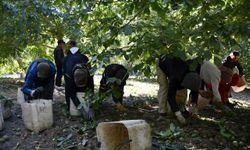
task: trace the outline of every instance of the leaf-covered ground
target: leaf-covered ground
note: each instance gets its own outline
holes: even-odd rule
[[[143,119],[149,123],[152,129],[152,133],[153,149],[160,149],[156,147],[172,149],[206,149],[210,150],[218,149],[227,150],[250,149],[250,89],[240,93],[233,93],[232,97],[229,101],[237,103],[235,107],[230,109],[226,108],[217,109],[210,106],[201,111],[198,118],[187,117],[188,124],[182,127],[173,117],[169,116],[162,120],[157,120],[158,116],[157,109],[157,101],[156,96],[158,85],[154,82],[150,82],[131,80],[130,79],[125,89],[125,95],[124,102],[127,109],[122,113],[116,112],[113,105],[106,101],[96,113],[96,122],[85,122],[80,118],[67,116],[65,112],[65,108],[63,92],[55,90],[55,100],[53,105],[54,117],[54,123],[53,127],[40,133],[36,133],[26,130],[22,120],[21,110],[20,106],[16,102],[16,96],[17,88],[22,84],[12,79],[0,79],[0,94],[8,98],[13,98],[12,116],[5,121],[5,127],[3,131],[0,131],[0,149],[44,149],[48,150],[53,149],[86,149],[93,150],[98,148],[98,142],[96,136],[95,127],[99,122],[116,120]],[[95,80],[98,84],[99,77]]]

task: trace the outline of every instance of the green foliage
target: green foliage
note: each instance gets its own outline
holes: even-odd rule
[[[169,129],[164,130],[166,131],[161,131],[157,134],[161,137],[159,138],[166,139],[171,139],[175,138],[180,137],[181,133],[181,129],[178,127],[176,127],[173,123],[171,123]]]
[[[228,129],[225,125],[225,121],[224,120],[220,122],[219,121],[219,125],[218,123],[220,130],[220,134],[225,138],[229,140],[231,140],[235,139],[235,135],[236,135],[233,131]]]
[[[155,58],[163,53],[168,55],[177,56],[185,60],[193,58],[198,56],[201,59],[213,59],[217,63],[221,62],[221,58],[225,57],[230,51],[235,49],[241,52],[242,56],[241,60],[246,73],[246,77],[249,78],[249,37],[250,29],[249,17],[250,1],[246,0],[226,0],[184,1],[162,0],[119,1],[75,0],[69,0],[65,1],[53,0],[49,1],[25,0],[15,1],[3,0],[0,2],[1,20],[0,37],[1,61],[8,56],[19,56],[27,52],[27,46],[37,47],[41,51],[46,51],[46,46],[54,44],[56,40],[61,38],[68,39],[76,39],[81,43],[79,46],[83,52],[92,58],[91,62],[93,65],[93,73],[106,64],[113,62],[117,62],[115,58],[123,59],[133,72],[141,72],[147,76],[151,76],[154,69]],[[52,54],[43,53],[42,56],[51,56]],[[31,53],[37,53],[36,50]]]

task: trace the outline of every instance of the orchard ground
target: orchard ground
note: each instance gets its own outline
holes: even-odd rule
[[[54,95],[54,102],[53,106],[54,116],[54,123],[53,127],[39,133],[35,133],[27,130],[23,123],[21,112],[21,107],[17,104],[16,99],[17,88],[22,85],[22,81],[11,78],[0,78],[0,94],[7,98],[11,98],[14,104],[11,109],[12,115],[9,119],[5,120],[5,126],[3,131],[0,131],[0,149],[18,149],[22,150],[29,149],[74,149],[91,150],[98,149],[98,143],[95,128],[98,122],[137,119],[144,119],[149,123],[152,129],[152,141],[154,145],[164,147],[168,146],[177,149],[185,148],[188,149],[220,149],[224,150],[237,149],[250,149],[250,88],[240,93],[233,93],[230,101],[236,104],[233,108],[222,107],[221,109],[217,109],[213,106],[209,106],[199,112],[199,117],[195,118],[187,117],[187,125],[182,126],[171,116],[159,121],[157,109],[158,109],[157,95],[158,85],[155,81],[145,81],[133,79],[129,79],[125,88],[124,103],[126,107],[126,111],[120,113],[116,112],[112,103],[108,102],[104,102],[100,109],[95,112],[96,117],[94,122],[86,122],[79,117],[73,117],[69,116],[65,113],[64,94],[62,91],[55,90]],[[95,77],[96,91],[97,92],[100,77]],[[155,146],[151,149],[157,149]]]

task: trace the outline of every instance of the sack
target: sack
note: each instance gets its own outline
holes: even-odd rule
[[[240,87],[245,86],[246,88],[247,83],[243,75],[242,78],[241,76],[239,83],[235,86]]]
[[[240,79],[240,80],[236,86],[232,86],[233,91],[238,93],[239,92],[243,91],[247,86],[247,83],[243,75]]]
[[[88,82],[88,79],[90,75],[89,70],[86,64],[84,63],[80,63],[82,64],[76,64],[73,68],[73,74],[74,82],[77,87],[86,87]]]
[[[17,103],[20,104],[24,103],[25,101],[24,95],[21,89],[23,89],[19,87],[17,93]]]

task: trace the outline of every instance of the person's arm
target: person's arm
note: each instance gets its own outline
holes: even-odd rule
[[[31,96],[31,93],[33,89],[31,89],[32,87],[32,85],[35,79],[33,78],[35,78],[33,73],[29,72],[28,73],[28,74],[26,78],[26,80],[22,89],[23,93]]]
[[[225,66],[230,68],[231,64],[231,59],[229,55],[228,57],[224,59],[222,63],[224,67]]]
[[[88,85],[87,87],[93,92],[94,92],[94,81],[93,76],[89,76]]]
[[[169,83],[167,97],[167,99],[171,108],[172,111],[175,112],[179,111],[178,104],[177,106],[176,99],[176,94],[178,87],[179,82],[175,80],[171,80],[170,78]]]
[[[54,75],[53,78],[51,77],[49,82],[48,83],[45,87],[45,91],[46,89],[48,91],[47,96],[48,99],[53,99],[54,85]]]
[[[243,69],[240,63],[238,62],[237,61],[236,65],[239,71],[240,78],[243,74]]]
[[[211,77],[211,82],[213,94],[214,98],[213,96],[213,100],[220,102],[221,100],[221,96],[219,92],[219,85],[220,79],[216,78],[212,79]]]

